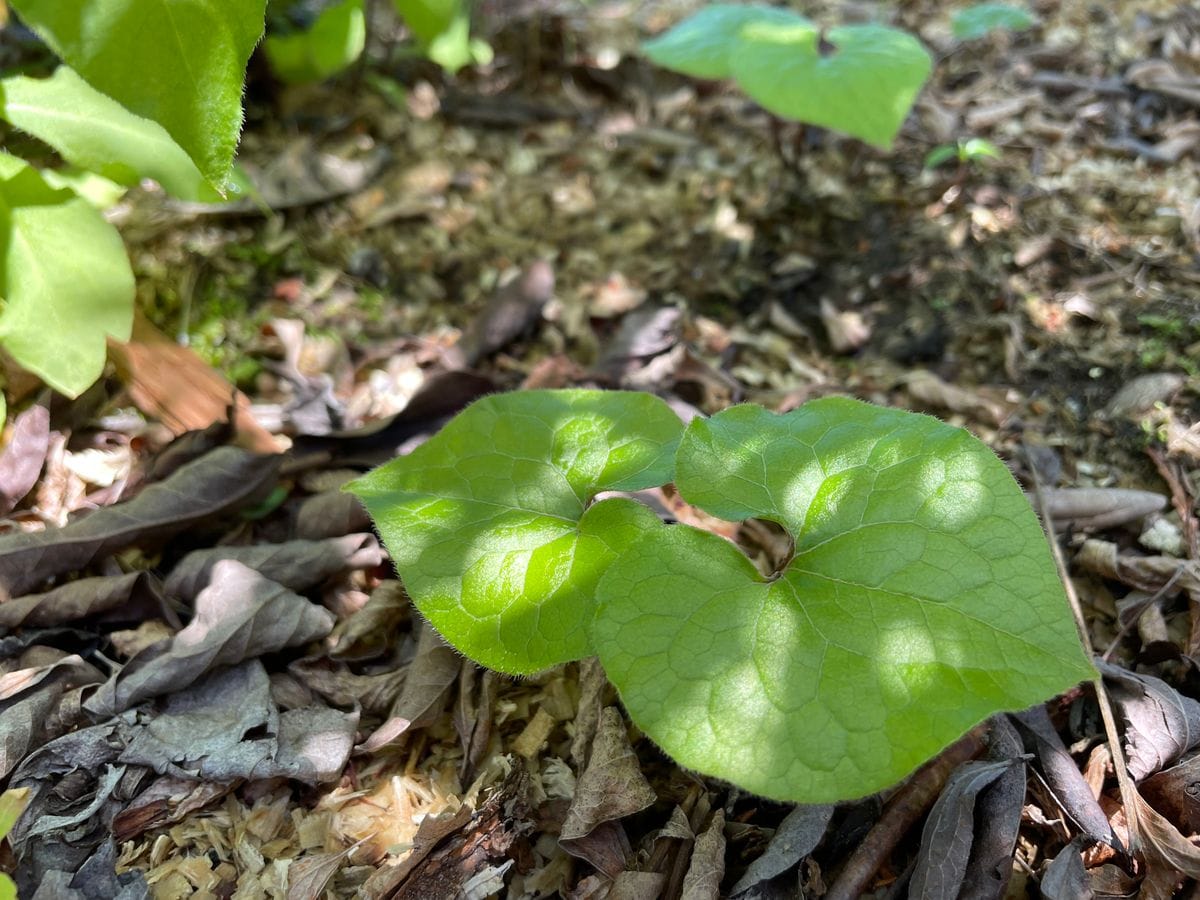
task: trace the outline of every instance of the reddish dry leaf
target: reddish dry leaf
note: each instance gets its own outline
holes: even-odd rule
[[[34,405],[18,415],[12,423],[11,436],[0,455],[0,515],[8,514],[35,485],[43,467],[50,446],[49,411],[45,406]]]
[[[334,621],[328,612],[233,560],[217,562],[210,585],[196,597],[194,619],[170,640],[143,650],[98,690],[85,706],[96,716],[111,716],[151,697],[180,690],[217,667],[234,665],[262,654],[302,645],[327,635]]]
[[[275,544],[257,544],[246,546],[222,546],[194,551],[183,558],[166,578],[164,586],[169,595],[189,601],[208,585],[215,565],[222,560],[234,560],[292,591],[303,592],[343,572],[374,567],[383,561],[383,552],[374,535],[367,533],[346,535],[321,541],[298,540]]]
[[[207,428],[225,417],[232,398],[236,398],[235,423],[238,443],[248,449],[264,453],[278,453],[282,448],[275,438],[260,425],[250,412],[248,399],[234,388],[225,378],[191,349],[179,345],[162,333],[136,309],[131,340],[125,343],[109,339],[109,350],[120,377],[127,383],[133,400],[146,415],[163,423],[178,435]]]
[[[257,501],[275,482],[279,458],[255,454],[236,447],[222,447],[178,469],[169,479],[147,487],[131,500],[99,509],[67,525],[35,533],[17,533],[0,536],[0,600],[27,593],[50,578],[81,569],[122,548],[136,544],[160,544],[183,531]]]
[[[162,776],[129,803],[112,821],[113,838],[119,843],[134,840],[150,829],[164,828],[181,821],[193,812],[203,808],[226,795],[236,786],[236,782],[223,783],[170,776]]]
[[[1181,875],[1200,880],[1200,847],[1186,838],[1168,821],[1155,810],[1135,791],[1134,795],[1142,844],[1140,848],[1147,864],[1147,873],[1142,896],[1149,897],[1171,897]]]
[[[1143,781],[1139,787],[1144,798],[1184,834],[1200,834],[1200,796],[1197,796],[1196,785],[1200,784],[1200,755],[1193,755],[1178,764],[1155,774]]]

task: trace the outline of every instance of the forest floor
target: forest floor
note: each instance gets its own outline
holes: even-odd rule
[[[142,190],[112,213],[132,249],[142,311],[132,342],[113,346],[114,375],[76,402],[38,395],[33,384],[10,378],[14,423],[0,459],[6,529],[48,534],[45,556],[79,561],[50,571],[0,608],[4,774],[35,791],[33,810],[16,832],[22,897],[359,897],[902,897],[989,897],[1170,896],[1200,878],[1194,751],[1200,731],[1200,383],[1200,15],[1179,3],[1039,3],[1037,28],[957,42],[936,3],[889,6],[889,22],[917,33],[935,55],[934,73],[891,152],[773,119],[730,87],[671,76],[637,55],[638,40],[675,22],[696,3],[537,2],[482,4],[493,65],[449,79],[422,62],[366,67],[328,84],[299,89],[252,77],[241,161],[259,176],[260,197],[233,211],[184,207]],[[575,385],[651,390],[708,415],[743,400],[783,411],[832,393],[933,414],[984,439],[1046,506],[1095,650],[1113,665],[1112,697],[1146,804],[1135,848],[1091,688],[1049,702],[1049,717],[1001,718],[897,789],[833,808],[774,804],[677,768],[629,725],[597,665],[583,661],[518,681],[482,671],[443,645],[412,610],[345,481],[434,433],[454,411],[486,392]],[[1000,156],[925,169],[930,150],[978,137],[992,142]],[[830,24],[884,14],[872,4],[816,2],[805,13]],[[967,758],[989,756],[1012,764],[981,788],[951,775]],[[116,512],[86,534],[56,531],[81,511]],[[210,584],[210,552],[247,565]],[[750,524],[735,537],[753,553],[762,533]],[[229,428],[230,381],[243,392]]]

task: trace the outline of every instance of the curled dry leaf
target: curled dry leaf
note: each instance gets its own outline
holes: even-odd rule
[[[613,878],[623,867],[623,859],[618,864],[612,853],[611,840],[619,838],[606,834],[599,840],[599,830],[608,823],[616,825],[620,819],[645,809],[656,801],[657,796],[641,771],[641,766],[629,743],[625,723],[616,707],[606,707],[602,712],[592,751],[587,766],[578,778],[575,795],[561,829],[560,844],[567,852],[585,859]]]
[[[1071,527],[1079,529],[1096,530],[1113,527],[1138,520],[1165,507],[1168,499],[1157,493],[1133,489],[1088,487],[1074,488],[1042,489],[1047,510],[1056,529]]]
[[[1139,781],[1152,773],[1160,771],[1200,743],[1200,702],[1181,694],[1161,679],[1128,671],[1101,661],[1099,665],[1112,700],[1124,724],[1124,740],[1130,776]]]
[[[717,900],[720,896],[720,886],[725,870],[725,852],[726,844],[724,835],[725,817],[722,809],[716,809],[708,827],[697,838],[694,845],[688,870],[683,881],[681,900]]]
[[[190,600],[209,584],[215,565],[222,560],[234,560],[290,590],[299,592],[307,590],[342,572],[373,567],[383,562],[383,551],[372,533],[361,533],[318,541],[298,540],[275,544],[256,544],[242,547],[222,546],[192,552],[181,560],[166,579],[164,587],[169,595]]]
[[[367,738],[361,749],[371,752],[395,740],[412,729],[425,726],[436,720],[441,713],[449,696],[449,691],[461,671],[462,659],[427,623],[423,623],[416,655],[407,670],[403,690],[391,708],[388,719]]]
[[[334,625],[331,614],[234,560],[216,562],[210,584],[195,598],[195,614],[190,623],[170,640],[144,649],[97,691],[86,703],[86,708],[96,716],[111,716],[151,697],[180,690],[215,668],[233,665],[262,654],[302,645],[327,635]]]
[[[1046,784],[1054,798],[1073,821],[1089,838],[1102,841],[1113,847],[1122,847],[1108,818],[1052,723],[1044,705],[1039,705],[1027,710],[1013,715],[1012,719],[1024,734],[1026,747],[1036,754],[1038,764]]]
[[[1010,771],[1017,763],[1013,760],[969,761],[960,766],[951,776],[926,821],[910,890],[912,895],[931,900],[956,900],[965,886],[964,880],[975,836],[976,824],[976,803],[981,794]]]
[[[1076,563],[1084,569],[1141,590],[1153,593],[1163,590],[1169,585],[1178,590],[1186,591],[1195,602],[1200,602],[1200,562],[1176,559],[1172,557],[1121,555],[1115,543],[1092,539],[1085,541],[1076,558]]]

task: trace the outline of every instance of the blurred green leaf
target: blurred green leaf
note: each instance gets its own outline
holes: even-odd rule
[[[101,376],[106,356],[106,337],[127,340],[132,326],[134,279],[120,234],[87,201],[68,190],[53,188],[25,161],[0,152],[0,289],[5,299],[0,318],[0,342],[20,365],[41,377],[48,384],[68,396],[77,396]]]
[[[0,116],[51,146],[67,161],[123,185],[133,186],[143,178],[152,178],[173,195],[187,201],[213,202],[219,198],[189,156],[158,123],[134,114],[109,97],[93,88],[68,66],[62,64],[50,78],[39,79],[17,76],[0,80]]]
[[[91,85],[136,114],[159,123],[190,156],[208,183],[221,191],[229,174],[242,123],[242,91],[246,64],[263,31],[266,0],[11,0],[11,5],[47,45]]]
[[[366,26],[362,0],[344,0],[323,10],[308,30],[286,35],[269,35],[264,44],[264,50],[273,71],[281,79],[290,83],[309,83],[325,80],[345,70],[359,58],[365,46]]]
[[[993,31],[1000,30],[1020,31],[1025,30],[1037,24],[1037,18],[1025,8],[1009,4],[999,3],[982,3],[956,12],[952,18],[952,31],[954,36],[962,40],[972,40],[984,37]]]

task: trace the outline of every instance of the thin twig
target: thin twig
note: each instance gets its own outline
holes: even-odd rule
[[[1128,852],[1133,856],[1140,844],[1140,824],[1136,789],[1128,773],[1111,703],[1101,675],[1097,670],[1093,683],[1110,750],[1128,827]],[[1061,548],[1054,535],[1045,495],[1035,467],[1031,465],[1030,469],[1038,511],[1050,545],[1050,549],[1073,614],[1080,641],[1089,657],[1094,657],[1095,653],[1087,629],[1078,595],[1070,578]]]

